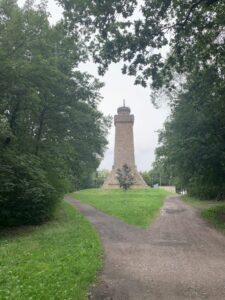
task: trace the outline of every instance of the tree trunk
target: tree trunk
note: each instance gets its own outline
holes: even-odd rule
[[[10,127],[13,133],[15,132],[15,126],[18,110],[19,112],[20,105],[20,101],[19,99],[16,103],[16,104],[13,110],[12,109],[12,113],[9,123]]]
[[[40,146],[40,141],[42,136],[43,130],[44,121],[45,117],[45,112],[46,114],[47,109],[48,108],[44,107],[41,112],[40,114],[39,121],[39,126],[37,134],[36,143],[35,150],[34,154],[37,155],[38,155]]]

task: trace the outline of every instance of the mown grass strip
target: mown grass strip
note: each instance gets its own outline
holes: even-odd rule
[[[148,227],[151,222],[155,219],[158,214],[160,209],[164,203],[164,199],[169,193],[161,189],[138,189],[136,190],[132,189],[127,191],[119,190],[90,189],[79,191],[72,194],[74,198],[87,203],[108,214],[118,218],[132,225],[138,226],[144,228]]]
[[[53,222],[40,226],[22,228],[15,230],[1,230],[0,243],[0,299],[10,299],[23,300],[27,299],[44,300],[56,299],[63,300],[81,300],[86,299],[86,294],[88,286],[95,280],[96,272],[100,269],[101,263],[101,246],[99,238],[96,232],[86,219],[71,206],[63,202]]]

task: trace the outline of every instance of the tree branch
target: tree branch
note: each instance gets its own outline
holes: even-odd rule
[[[192,4],[187,13],[183,21],[176,23],[170,26],[163,27],[162,30],[169,29],[180,26],[184,26],[187,22],[189,19],[191,14],[200,4],[204,2],[209,5],[219,1],[220,0],[199,0],[199,1],[193,4]]]

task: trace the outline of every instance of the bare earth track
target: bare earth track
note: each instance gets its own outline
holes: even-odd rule
[[[209,226],[205,221],[200,218],[197,211],[183,202],[178,197],[174,196],[166,199],[164,206],[159,217],[149,229],[145,230],[134,227],[99,211],[89,205],[81,203],[68,196],[66,200],[77,207],[97,229],[101,237],[104,248],[104,266],[97,285],[90,290],[90,298],[98,300],[125,300],[164,299],[168,300],[179,299],[206,299],[221,300],[225,299],[225,236]]]

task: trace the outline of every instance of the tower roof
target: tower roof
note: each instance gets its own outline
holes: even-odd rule
[[[117,111],[118,115],[120,113],[124,113],[125,112],[130,113],[131,111],[132,110],[128,107],[126,106],[122,106],[118,108]]]
[[[125,105],[125,99],[123,99],[123,106],[122,106],[117,109],[117,113],[119,114],[120,113],[125,114],[123,113],[127,114],[130,114],[131,111],[130,108]]]

